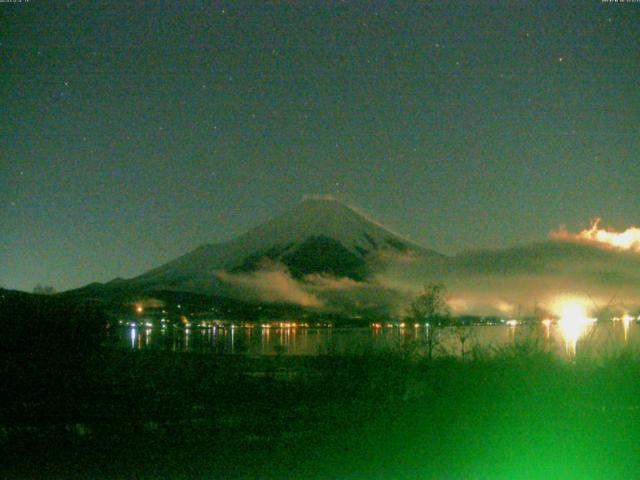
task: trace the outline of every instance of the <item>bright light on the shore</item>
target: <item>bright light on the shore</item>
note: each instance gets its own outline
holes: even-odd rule
[[[559,312],[561,321],[577,321],[582,319],[587,318],[586,308],[583,302],[574,300],[567,300],[569,301],[562,302],[559,306]]]
[[[587,303],[584,299],[576,298],[572,298],[559,301],[556,306],[556,309],[560,318],[558,324],[566,345],[567,353],[575,354],[577,342],[588,330],[596,320],[588,317]]]

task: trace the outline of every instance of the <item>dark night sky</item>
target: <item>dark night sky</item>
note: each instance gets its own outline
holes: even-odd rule
[[[294,205],[306,194],[332,193],[363,209],[401,235],[447,254],[479,247],[500,247],[543,239],[562,222],[572,230],[584,228],[593,216],[603,216],[603,224],[619,228],[640,223],[640,3],[603,3],[599,0],[536,2],[308,2],[76,2],[32,0],[26,3],[0,3],[0,287],[31,290],[36,283],[51,284],[59,290],[120,276],[134,276],[205,243],[227,240]]]

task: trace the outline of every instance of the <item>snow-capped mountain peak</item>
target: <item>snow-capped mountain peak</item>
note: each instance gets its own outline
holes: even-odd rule
[[[281,263],[288,267],[294,275],[301,276],[311,273],[324,273],[361,279],[367,275],[369,264],[378,258],[381,252],[430,256],[438,254],[418,246],[394,234],[383,227],[367,219],[352,208],[334,199],[306,199],[291,209],[233,240],[218,244],[205,245],[173,261],[133,279],[134,282],[151,283],[182,282],[194,277],[203,278],[212,277],[218,270],[243,271],[257,269],[264,258]]]

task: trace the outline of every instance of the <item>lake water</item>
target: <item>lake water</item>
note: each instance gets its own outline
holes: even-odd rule
[[[109,344],[122,348],[222,354],[269,355],[283,354],[288,355],[355,354],[371,351],[410,351],[425,355],[429,336],[436,334],[437,342],[433,353],[461,355],[479,349],[486,351],[532,342],[563,357],[570,357],[583,353],[598,355],[612,354],[627,346],[635,350],[640,349],[640,324],[620,321],[568,328],[560,324],[542,325],[488,325],[459,328],[449,327],[434,331],[424,326],[403,328],[393,327],[324,328],[302,327],[224,326],[183,329],[168,328],[120,327],[113,329],[110,334]]]

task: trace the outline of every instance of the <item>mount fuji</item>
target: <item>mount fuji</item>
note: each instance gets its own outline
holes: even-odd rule
[[[447,258],[434,251],[421,247],[395,234],[367,218],[350,207],[336,200],[320,198],[316,199],[306,199],[288,211],[230,241],[216,244],[205,244],[178,258],[131,279],[118,279],[105,284],[92,284],[92,289],[123,290],[141,292],[165,290],[207,294],[219,294],[224,288],[221,272],[233,275],[249,274],[263,270],[278,269],[297,281],[318,276],[357,282],[365,281],[388,260],[400,257],[406,258],[427,259],[438,262]]]

